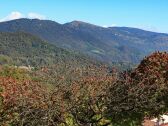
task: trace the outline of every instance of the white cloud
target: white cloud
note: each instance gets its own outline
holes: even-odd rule
[[[33,19],[42,19],[43,20],[47,18],[43,15],[36,13],[30,12],[32,13],[28,13],[28,18]]]
[[[12,20],[22,18],[25,16],[23,14],[17,11],[13,11],[15,12],[12,12],[8,15],[5,17],[1,19],[0,18],[0,22]]]
[[[114,27],[118,25],[117,24],[114,24],[110,25],[110,27]]]
[[[108,26],[106,25],[104,25],[101,27],[108,28]]]
[[[27,14],[28,15],[24,14],[21,14],[23,13],[16,11],[11,12],[9,15],[8,15],[5,17],[1,19],[0,18],[0,22],[2,22],[16,19],[24,18],[37,19],[41,19],[42,20],[47,18],[43,15],[36,13],[32,12]]]
[[[110,25],[103,25],[104,28],[113,27],[117,26],[117,24],[114,24]]]

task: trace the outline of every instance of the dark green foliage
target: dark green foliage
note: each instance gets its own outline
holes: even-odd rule
[[[59,63],[64,62],[73,62],[74,64],[78,64],[82,63],[83,65],[95,63],[93,61],[87,57],[83,56],[83,55],[76,52],[69,51],[56,47],[55,45],[49,44],[46,42],[30,34],[25,33],[21,32],[17,32],[19,33],[0,33],[0,64],[5,64],[22,65],[26,65],[26,66],[30,65],[34,67],[42,66],[46,65],[45,66]]]

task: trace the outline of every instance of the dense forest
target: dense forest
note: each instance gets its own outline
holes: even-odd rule
[[[11,33],[1,32],[0,35],[0,64],[3,65],[1,64],[19,65],[23,65],[27,66],[30,65],[36,67],[41,66],[52,65],[58,63],[65,62],[67,63],[71,61],[72,62],[75,64],[80,64],[85,65],[90,64],[94,64],[95,61],[88,57],[77,52],[72,51],[63,49],[55,46],[55,45],[50,44],[46,41],[42,40],[39,38],[33,35],[27,33],[21,32]],[[97,63],[98,65],[98,60]]]
[[[63,126],[141,126],[144,120],[145,119],[149,119],[153,117],[157,117],[162,114],[166,113],[168,108],[167,94],[168,90],[168,54],[163,52],[156,52],[144,58],[137,67],[126,71],[119,72],[114,68],[109,71],[108,67],[104,65],[95,66],[93,65],[84,66],[81,70],[80,67],[72,69],[66,69],[72,65],[66,64],[65,69],[67,74],[61,74],[62,69],[56,64],[51,66],[41,67],[37,69],[29,70],[9,65],[1,65],[0,70],[0,125],[9,126]]]

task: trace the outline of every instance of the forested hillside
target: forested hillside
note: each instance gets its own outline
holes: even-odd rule
[[[67,64],[71,62],[72,64],[77,65],[87,65],[96,63],[95,61],[88,57],[73,51],[68,51],[64,49],[57,47],[54,45],[47,43],[49,42],[44,41],[37,37],[33,35],[26,33],[21,32],[13,33],[7,33],[1,32],[0,35],[0,62],[1,64],[5,64],[18,65],[16,66],[23,65],[27,66],[29,65],[35,67],[40,66],[44,66],[51,65],[59,63],[63,63]]]

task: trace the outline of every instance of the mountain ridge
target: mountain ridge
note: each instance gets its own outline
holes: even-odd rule
[[[20,31],[30,33],[39,37],[59,47],[72,50],[78,51],[88,55],[102,61],[110,63],[113,62],[126,62],[137,63],[145,56],[155,51],[168,51],[168,34],[163,33],[159,33],[147,31],[141,29],[125,27],[110,27],[106,28],[88,23],[80,21],[73,21],[68,23],[62,24],[58,23],[54,21],[47,20],[29,19],[19,19],[0,23],[0,32],[16,32]]]

